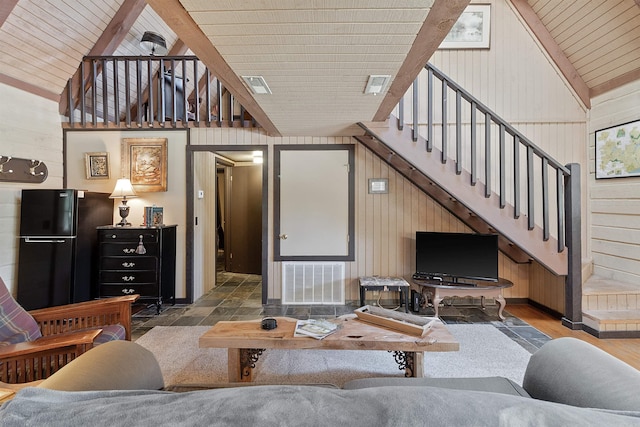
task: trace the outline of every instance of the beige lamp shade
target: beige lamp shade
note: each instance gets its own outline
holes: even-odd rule
[[[122,179],[118,179],[115,187],[112,193],[108,198],[124,198],[124,199],[128,198],[137,197],[137,196],[129,179],[123,178]]]

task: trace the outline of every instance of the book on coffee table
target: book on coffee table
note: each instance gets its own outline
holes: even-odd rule
[[[321,319],[309,319],[305,320],[298,320],[296,323],[296,327],[294,333],[294,337],[312,337],[318,339],[322,339],[334,332],[338,329],[338,325],[327,320]]]

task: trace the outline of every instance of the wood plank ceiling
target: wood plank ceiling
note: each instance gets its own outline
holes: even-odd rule
[[[290,136],[322,136],[359,134],[358,121],[384,120],[469,1],[433,0],[246,0],[241,2],[228,0],[94,0],[81,1],[56,0],[4,0],[0,6],[0,81],[54,100],[59,100],[68,79],[75,74],[84,55],[139,55],[139,39],[147,29],[163,34],[170,48],[185,43],[181,52],[197,55],[217,76],[270,134]],[[592,97],[640,78],[640,0],[582,0],[571,2],[556,0],[506,0],[512,3],[583,101],[588,106]],[[368,76],[374,74],[392,75],[392,83],[381,96],[363,94]],[[273,95],[253,95],[240,78],[244,75],[262,75],[270,86]]]

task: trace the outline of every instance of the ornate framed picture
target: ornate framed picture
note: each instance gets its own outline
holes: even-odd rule
[[[640,120],[638,120],[595,131],[595,170],[597,179],[640,176]]]
[[[121,143],[122,165],[122,169],[123,177],[129,178],[136,192],[162,192],[167,191],[167,138],[124,138]]]
[[[459,49],[482,48],[486,49],[490,47],[490,12],[491,6],[488,4],[473,4],[466,7],[439,47],[441,49]]]
[[[109,179],[110,175],[109,153],[105,152],[86,152],[85,155],[85,159],[86,179]]]

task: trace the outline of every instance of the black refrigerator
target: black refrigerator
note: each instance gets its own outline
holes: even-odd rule
[[[107,193],[86,192],[70,189],[22,190],[18,262],[17,301],[27,310],[36,309],[90,300],[96,296],[97,252],[97,227],[113,224],[113,202]]]

